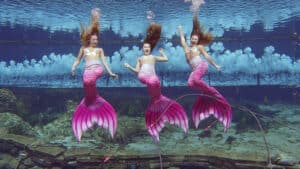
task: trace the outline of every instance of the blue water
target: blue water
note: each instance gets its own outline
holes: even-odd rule
[[[188,40],[189,33],[192,27],[191,21],[192,15],[189,9],[191,3],[185,3],[181,0],[175,1],[125,1],[117,2],[113,1],[83,2],[73,3],[69,1],[62,1],[47,2],[37,1],[33,2],[3,1],[0,7],[0,52],[0,66],[1,70],[0,85],[36,87],[40,86],[49,87],[81,87],[79,76],[74,81],[69,75],[71,65],[77,54],[79,47],[79,22],[88,23],[90,9],[96,6],[102,9],[100,46],[104,48],[106,54],[109,58],[111,69],[122,76],[119,81],[99,82],[101,86],[113,87],[120,86],[124,87],[129,86],[136,87],[141,85],[121,66],[125,61],[135,65],[135,60],[141,53],[140,47],[148,22],[155,21],[163,25],[162,39],[153,54],[158,54],[157,49],[163,46],[167,55],[171,58],[169,62],[164,64],[157,64],[157,69],[164,77],[164,84],[170,86],[184,86],[186,74],[189,70],[188,64],[180,64],[184,59],[177,32],[177,25],[182,24]],[[270,1],[251,1],[247,2],[241,1],[207,1],[200,9],[199,15],[201,23],[205,29],[210,31],[215,36],[215,40],[207,49],[216,62],[223,66],[221,74],[211,67],[209,71],[215,79],[211,80],[212,85],[222,86],[235,85],[299,85],[300,62],[299,29],[300,2],[296,0]],[[147,20],[147,13],[148,9],[154,12],[153,19]],[[178,77],[172,76],[174,72],[178,73]],[[81,8],[74,8],[77,4]],[[78,74],[83,70],[79,69]]]
[[[162,47],[170,61],[156,64],[156,71],[161,81],[163,94],[173,99],[196,92],[186,87],[190,69],[186,62],[177,31],[177,26],[182,25],[187,42],[192,28],[192,18],[191,3],[183,0],[124,0],[74,1],[68,0],[40,1],[0,0],[0,145],[0,168],[16,168],[18,163],[27,167],[24,163],[25,159],[33,159],[34,166],[47,167],[44,163],[37,160],[35,152],[30,149],[36,146],[60,146],[67,150],[83,148],[73,154],[79,159],[94,154],[101,156],[114,153],[116,162],[122,155],[134,158],[127,159],[127,167],[135,168],[143,164],[135,158],[145,158],[147,162],[154,159],[159,163],[156,145],[152,141],[144,126],[144,115],[149,99],[145,86],[141,84],[134,74],[123,67],[124,62],[135,65],[137,58],[142,55],[141,46],[148,24],[154,21],[162,25],[162,33],[161,38],[153,53],[158,56],[158,49]],[[300,86],[300,0],[253,0],[249,1],[237,0],[207,0],[200,6],[198,15],[202,26],[214,36],[214,41],[205,47],[216,63],[222,66],[221,72],[210,66],[203,80],[216,87],[233,107],[233,122],[228,132],[224,134],[221,124],[214,125],[209,132],[203,130],[212,123],[214,119],[209,119],[200,125],[200,129],[191,128],[188,136],[182,136],[181,131],[171,128],[165,129],[161,134],[161,144],[162,154],[166,156],[195,155],[208,156],[238,160],[250,161],[249,165],[255,168],[255,164],[267,167],[268,161],[262,134],[253,117],[237,108],[242,105],[257,113],[268,117],[259,116],[269,145],[272,162],[280,167],[288,165],[299,167]],[[75,77],[71,77],[71,68],[80,48],[80,23],[89,24],[90,10],[96,7],[101,9],[100,25],[101,29],[99,46],[103,48],[109,65],[113,71],[119,75],[119,80],[114,80],[105,73],[96,83],[101,96],[108,100],[117,110],[120,124],[116,139],[112,140],[100,129],[86,133],[83,137],[83,142],[79,143],[74,139],[70,123],[72,113],[84,95],[82,84],[83,62],[78,66]],[[174,162],[172,159],[162,158],[170,163],[169,167],[194,167],[203,165],[193,161]],[[178,101],[186,109],[189,116],[196,97],[185,97]],[[19,144],[11,141],[20,140],[19,135],[35,140],[29,148],[20,148]],[[66,163],[50,163],[62,167],[73,167],[67,152]],[[77,160],[77,167],[89,167],[90,163]],[[51,158],[46,155],[37,153],[44,162]],[[98,161],[91,158],[91,165],[99,166]],[[147,11],[154,13],[147,20]],[[83,154],[92,149],[98,152]],[[29,133],[32,129],[37,134],[33,136]],[[210,162],[218,167],[217,162]],[[224,165],[223,168],[233,168]],[[237,162],[234,167],[239,168]]]

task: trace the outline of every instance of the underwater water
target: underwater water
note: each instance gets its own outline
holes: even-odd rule
[[[248,169],[265,168],[300,168],[300,0],[280,0],[226,1],[214,0],[184,2],[188,0],[125,0],[73,1],[69,0],[48,2],[37,0],[30,1],[2,0],[0,4],[0,168],[114,168],[131,169],[164,168],[172,169],[217,168],[231,169],[238,168]],[[75,71],[75,76],[71,76],[71,68],[80,48],[80,22],[88,25],[90,18],[90,10],[97,7],[101,9],[99,46],[103,48],[108,64],[114,73],[120,75],[117,80],[110,77],[106,71],[97,81],[97,89],[100,95],[114,107],[118,116],[116,133],[113,139],[107,130],[95,125],[83,134],[79,143],[74,136],[72,128],[72,118],[77,105],[85,95],[82,81],[84,66],[83,60]],[[213,35],[215,39],[204,48],[217,64],[222,66],[220,72],[210,65],[203,79],[208,84],[216,88],[230,104],[232,109],[232,119],[230,127],[224,133],[224,126],[212,116],[200,122],[199,128],[195,128],[192,118],[192,107],[201,93],[188,87],[188,80],[191,70],[185,59],[185,54],[180,42],[177,26],[182,25],[185,38],[189,43],[193,13],[198,16],[202,27]],[[166,125],[160,133],[160,142],[155,142],[148,132],[146,126],[145,115],[150,99],[146,86],[140,82],[136,75],[125,68],[124,63],[135,65],[137,58],[143,54],[142,43],[146,35],[147,26],[153,21],[162,25],[161,37],[152,54],[159,55],[159,48],[163,48],[169,60],[155,65],[156,71],[161,83],[161,92],[167,97],[177,101],[187,113],[189,130],[186,134],[182,129],[172,125]]]

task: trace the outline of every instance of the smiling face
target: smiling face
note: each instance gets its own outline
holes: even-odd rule
[[[192,45],[197,45],[199,40],[199,37],[196,35],[192,35],[190,39],[191,46]]]
[[[144,55],[150,55],[151,51],[151,47],[149,43],[144,43],[143,45],[143,49]]]
[[[92,47],[97,47],[98,43],[98,36],[96,35],[91,35],[90,40],[90,44],[88,44]]]

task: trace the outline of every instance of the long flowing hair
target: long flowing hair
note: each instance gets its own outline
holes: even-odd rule
[[[80,38],[82,45],[82,46],[87,47],[89,45],[91,36],[94,35],[96,35],[98,38],[99,41],[100,23],[99,25],[100,10],[97,8],[96,8],[92,10],[91,23],[89,28],[87,28],[81,23],[80,22],[81,30]]]
[[[156,23],[152,23],[148,26],[147,30],[147,34],[145,39],[144,40],[143,44],[147,43],[150,44],[151,50],[152,51],[156,45],[160,37],[161,33],[161,29],[162,29],[161,25],[160,25]]]
[[[200,24],[199,20],[197,16],[194,16],[193,21],[193,29],[191,33],[191,38],[194,35],[198,36],[198,44],[205,45],[209,44],[213,39],[212,35],[209,33],[204,33],[203,29],[200,25]]]

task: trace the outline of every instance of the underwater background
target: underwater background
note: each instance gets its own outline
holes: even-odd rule
[[[300,168],[300,10],[300,0],[255,0],[247,1],[213,0],[186,2],[182,0],[120,0],[76,1],[66,0],[40,1],[0,0],[0,168],[124,168],[128,169],[143,168],[248,168]],[[76,106],[84,96],[82,85],[82,75],[84,63],[80,64],[75,77],[71,77],[71,68],[80,48],[80,21],[86,25],[90,22],[90,10],[98,6],[101,10],[100,24],[101,28],[99,46],[103,48],[112,71],[119,75],[119,80],[114,80],[105,73],[97,82],[98,92],[116,108],[118,116],[118,130],[115,138],[111,139],[107,131],[96,126],[84,134],[81,142],[77,142],[73,134],[71,124],[72,115]],[[192,26],[192,18],[195,11],[199,17],[201,25],[214,36],[214,41],[205,47],[207,51],[222,68],[219,72],[211,66],[203,79],[218,90],[232,105],[233,115],[232,124],[227,132],[223,132],[223,126],[212,117],[200,123],[200,127],[196,130],[191,121],[191,109],[197,96],[187,85],[190,68],[185,62],[184,54],[177,31],[177,26],[181,24],[188,42]],[[123,64],[127,62],[134,65],[138,57],[142,55],[141,45],[148,25],[154,21],[162,25],[162,36],[153,53],[159,55],[158,50],[161,46],[169,58],[168,62],[156,64],[156,70],[162,85],[162,93],[170,98],[175,99],[184,107],[189,117],[190,125],[189,133],[185,135],[179,128],[170,125],[164,128],[160,135],[160,144],[154,143],[146,129],[144,116],[149,100],[147,90],[134,74],[124,68]]]

